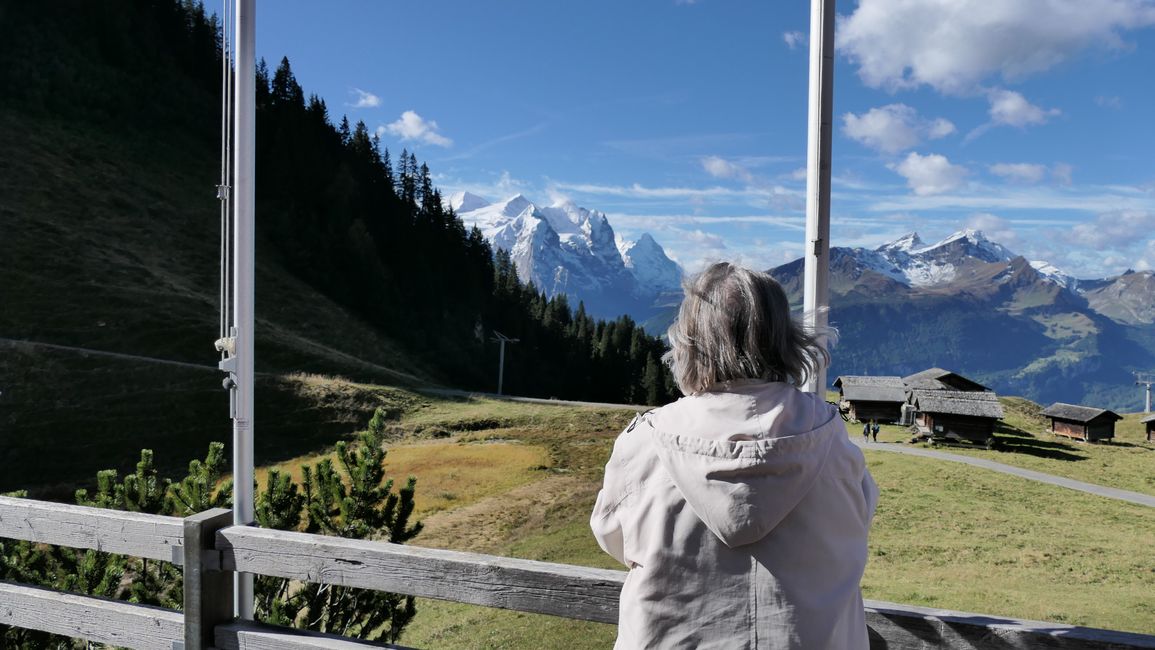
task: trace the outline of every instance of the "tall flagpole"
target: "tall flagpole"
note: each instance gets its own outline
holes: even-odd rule
[[[804,317],[806,325],[820,332],[824,331],[828,324],[829,284],[829,236],[834,57],[835,0],[811,0],[811,10],[807,174],[806,207],[806,233],[804,279]],[[806,389],[824,398],[827,388],[826,369],[822,367],[816,375],[808,379]],[[829,345],[823,336],[823,345]]]
[[[234,507],[234,525],[251,525],[254,520],[253,486],[254,482],[253,433],[254,375],[255,183],[255,0],[236,0],[236,42],[234,157],[234,320],[236,342],[235,403],[233,445]],[[237,573],[235,615],[242,619],[253,619],[254,598],[252,574]]]

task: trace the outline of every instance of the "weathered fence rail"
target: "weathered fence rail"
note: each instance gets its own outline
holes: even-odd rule
[[[0,624],[45,631],[130,648],[173,650],[216,647],[222,650],[398,648],[231,619],[232,572],[239,571],[313,582],[358,587],[605,623],[616,623],[618,594],[627,573],[615,571],[290,532],[231,526],[229,511],[216,510],[181,519],[0,497],[0,537],[158,559],[183,565],[185,574],[185,613],[0,582]],[[953,649],[982,650],[1060,649],[1065,650],[1155,650],[1155,636],[867,601],[866,614],[872,649],[901,650]]]

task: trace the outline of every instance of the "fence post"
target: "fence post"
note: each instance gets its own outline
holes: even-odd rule
[[[233,619],[234,583],[232,573],[221,570],[220,553],[215,550],[215,536],[217,531],[233,524],[231,510],[216,508],[183,519],[183,532],[184,609],[185,633],[184,650],[205,650],[214,644],[214,628]]]

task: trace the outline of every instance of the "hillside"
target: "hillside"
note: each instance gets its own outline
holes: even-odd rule
[[[208,440],[229,440],[232,430],[213,343],[219,334],[219,61],[213,20],[197,4],[149,0],[108,5],[71,0],[51,11],[27,2],[0,6],[0,255],[0,454],[15,469],[0,476],[0,491],[32,484],[69,486],[110,465],[125,470],[141,447],[168,448],[160,462],[181,465],[202,454]],[[495,329],[522,340],[507,358],[505,386],[509,392],[613,401],[667,400],[668,378],[656,360],[662,344],[644,335],[629,318],[600,322],[520,283],[512,267],[443,207],[427,167],[406,151],[397,157],[397,169],[362,124],[333,123],[321,98],[306,98],[285,59],[274,71],[258,67],[256,335],[258,463],[331,443],[367,415],[301,390],[296,375],[318,373],[394,385],[436,384],[492,391],[499,350],[487,340]]]

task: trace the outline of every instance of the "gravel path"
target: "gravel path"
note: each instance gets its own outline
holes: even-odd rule
[[[1119,489],[1101,486],[983,459],[908,446],[898,443],[867,443],[852,438],[852,441],[864,450],[890,452],[956,462],[1016,476],[1035,481],[1155,508],[1155,496]]]

